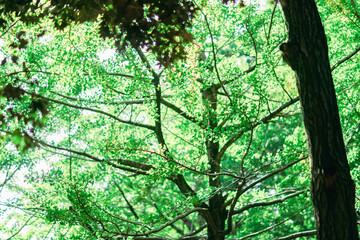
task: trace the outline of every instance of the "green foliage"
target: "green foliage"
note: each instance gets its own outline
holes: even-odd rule
[[[204,211],[219,193],[225,199],[223,207],[228,211],[235,199],[232,229],[227,238],[240,238],[257,232],[252,239],[273,239],[301,231],[312,230],[315,226],[309,193],[310,170],[305,137],[293,72],[282,60],[278,46],[287,39],[282,12],[270,3],[256,2],[250,5],[238,4],[223,5],[216,1],[169,1],[90,1],[71,1],[62,9],[63,1],[46,2],[44,8],[32,13],[21,9],[30,9],[35,3],[28,1],[17,3],[8,1],[0,25],[8,26],[0,48],[5,63],[0,66],[1,106],[0,118],[1,132],[0,171],[4,180],[2,207],[0,238],[8,238],[15,234],[15,239],[47,238],[56,239],[109,239],[129,234],[174,239],[196,231],[195,236],[207,235],[205,224],[210,224]],[[356,182],[360,180],[359,159],[359,77],[358,54],[333,70],[344,135],[353,176]],[[334,9],[331,4],[320,1],[319,5],[329,41],[331,66],[357,47],[359,30],[350,18]],[[211,145],[224,150],[217,168],[210,156]],[[114,41],[130,41],[131,45],[114,45]],[[220,178],[217,186],[210,182],[214,175]],[[301,160],[287,169],[283,166]],[[243,192],[236,200],[239,188]],[[195,8],[200,9],[194,19]]]

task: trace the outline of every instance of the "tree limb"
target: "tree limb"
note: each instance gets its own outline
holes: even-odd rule
[[[131,204],[126,197],[124,193],[119,184],[115,181],[113,181],[113,182],[120,192],[125,201],[129,208],[132,213],[136,219],[139,219],[138,215],[136,214],[135,210]]]
[[[147,175],[147,171],[154,167],[150,165],[141,163],[133,161],[120,159],[116,159],[117,162],[130,167],[126,167],[119,165],[115,164],[112,162],[110,162],[114,160],[107,160],[98,158],[85,152],[81,152],[79,151],[61,147],[55,146],[47,143],[41,140],[30,137],[34,140],[33,141],[37,143],[50,148],[64,151],[76,154],[87,158],[92,160],[93,161],[102,163],[103,162],[115,168],[134,173],[138,174]],[[133,168],[128,168],[131,167]]]
[[[300,232],[294,233],[287,236],[282,237],[275,239],[278,240],[288,240],[297,238],[307,236],[311,236],[316,235],[316,229],[312,230],[311,230]]]
[[[25,226],[26,227],[28,223],[34,216],[33,214],[31,217],[29,217],[27,221],[16,231],[13,235],[6,239],[8,240],[12,239],[22,231],[22,228],[23,230]]]
[[[278,223],[266,228],[261,230],[257,232],[252,233],[240,238],[234,239],[237,240],[243,240],[254,237],[256,236],[264,233],[270,231],[275,228],[290,220],[292,218],[297,215],[302,211],[310,206],[311,205],[307,205],[307,206],[296,213],[294,214],[290,217],[281,221]]]
[[[122,104],[127,105],[138,104],[142,104],[149,101],[153,101],[156,99],[154,98],[146,98],[134,99],[122,101],[96,101],[78,98],[77,97],[73,97],[62,94],[59,93],[54,91],[49,91],[61,97],[71,100],[79,102],[79,101],[84,102],[94,103],[103,104],[122,105]],[[172,96],[170,95],[165,95],[161,97],[164,98],[166,98]]]
[[[273,176],[278,173],[283,171],[292,166],[303,160],[308,158],[308,156],[306,156],[299,158],[299,159],[292,162],[280,168],[273,171],[258,179],[254,181],[245,187],[242,191],[242,193],[243,193],[252,188],[257,184]]]
[[[352,57],[357,53],[360,51],[360,46],[358,46],[355,50],[348,55],[343,58],[337,62],[331,67],[331,71],[332,71],[340,65]]]
[[[229,100],[230,106],[232,106],[232,100],[230,96],[226,90],[224,85],[221,79],[218,68],[217,63],[216,53],[215,48],[214,40],[212,32],[210,26],[207,16],[202,10],[203,9],[199,8],[200,11],[204,17],[206,25],[210,35],[211,40],[212,52],[213,55],[214,65],[216,76],[220,86],[223,90],[226,96]]]
[[[275,199],[270,201],[260,202],[251,203],[239,209],[234,211],[234,215],[237,214],[239,214],[243,212],[252,208],[258,207],[261,206],[266,206],[273,205],[279,203],[281,203],[288,199],[299,195],[305,192],[306,192],[306,190],[302,190],[288,195],[281,198]]]
[[[77,109],[85,110],[105,115],[118,121],[122,123],[144,128],[154,131],[155,129],[155,127],[150,125],[133,122],[129,120],[124,120],[117,117],[116,116],[104,111],[92,108],[79,106],[77,105],[71,104],[61,101],[43,96],[42,95],[31,92],[24,90],[24,92],[33,96],[35,96],[52,102],[70,107]]]
[[[292,99],[285,103],[275,110],[255,123],[253,123],[251,127],[247,127],[242,130],[238,133],[230,137],[230,138],[224,145],[220,150],[218,156],[219,159],[222,158],[228,148],[235,142],[247,131],[251,129],[256,127],[261,124],[265,124],[275,117],[282,111],[288,107],[299,101],[299,97],[295,97],[297,98]],[[231,125],[233,126],[224,127],[225,132],[231,128],[239,127],[235,125]]]
[[[204,123],[194,117],[190,116],[175,105],[167,101],[162,98],[161,101],[161,103],[168,107],[182,116],[186,119],[194,123],[199,125],[201,128],[205,128]]]
[[[151,234],[156,233],[173,224],[179,220],[186,217],[191,214],[197,212],[203,212],[208,210],[204,208],[195,208],[193,209],[188,211],[183,214],[178,215],[178,216],[157,228],[153,230],[148,231],[148,232],[132,234],[133,233],[121,233],[118,235],[113,237],[117,237],[119,238],[125,236],[133,236],[138,237],[143,236],[147,236]]]

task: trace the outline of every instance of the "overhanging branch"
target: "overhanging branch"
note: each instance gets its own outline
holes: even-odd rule
[[[177,113],[186,119],[194,123],[199,125],[200,127],[205,128],[204,123],[194,117],[190,116],[175,105],[163,99],[163,96],[161,99],[161,103],[163,104]]]
[[[76,154],[84,157],[95,162],[103,163],[103,162],[115,168],[134,173],[138,174],[147,175],[147,171],[152,168],[154,168],[150,165],[141,163],[133,161],[120,159],[116,159],[116,161],[127,166],[123,166],[113,163],[113,160],[107,160],[96,157],[85,152],[82,152],[62,147],[55,146],[38,139],[32,138],[33,141],[39,144],[50,148],[68,152]]]
[[[357,53],[360,51],[360,46],[358,46],[355,50],[348,55],[343,58],[337,62],[331,67],[331,71],[332,71],[340,65],[352,57]]]
[[[24,91],[26,93],[46,100],[49,101],[62,105],[77,109],[90,111],[104,115],[114,119],[119,122],[131,125],[148,129],[154,131],[155,129],[155,127],[150,125],[144,124],[139,123],[128,120],[124,120],[117,117],[116,116],[104,111],[92,108],[79,106],[54,99],[37,94],[32,92]]]
[[[267,206],[272,205],[279,203],[281,203],[288,199],[299,195],[305,192],[306,192],[306,190],[302,190],[288,195],[281,198],[275,199],[270,201],[260,202],[251,203],[239,209],[234,211],[234,215],[237,214],[239,214],[243,212],[252,208],[263,206]]]
[[[300,237],[311,236],[316,235],[316,229],[312,230],[306,231],[294,233],[287,236],[282,237],[275,239],[278,240],[286,240],[295,239]]]

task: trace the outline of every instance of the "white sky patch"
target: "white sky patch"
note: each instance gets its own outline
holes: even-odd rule
[[[106,49],[103,51],[97,53],[98,58],[99,56],[100,61],[108,60],[109,58],[113,58],[115,55],[116,50],[114,49],[108,49],[110,48]]]

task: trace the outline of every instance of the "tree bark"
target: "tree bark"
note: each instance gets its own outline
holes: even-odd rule
[[[208,88],[203,90],[202,95],[204,104],[207,109],[207,113],[204,117],[204,121],[205,121],[208,128],[208,133],[206,139],[206,145],[208,161],[210,166],[210,173],[215,174],[220,173],[220,160],[218,160],[219,148],[219,142],[214,132],[218,125],[216,112],[217,106],[217,96],[218,88],[213,85]],[[224,206],[225,199],[220,188],[221,187],[220,176],[209,176],[209,185],[215,189],[220,189],[215,194],[210,197],[208,210],[210,217],[208,220],[208,240],[224,240],[225,238],[224,232],[225,228],[225,222],[227,218],[227,212]]]
[[[296,73],[296,78],[301,104],[308,145],[311,164],[311,191],[316,221],[318,240],[359,239],[356,222],[355,205],[355,185],[350,175],[350,170],[347,160],[340,122],[337,103],[328,56],[328,48],[325,34],[315,2],[311,0],[280,0],[288,28],[288,41],[280,46],[284,59]]]

